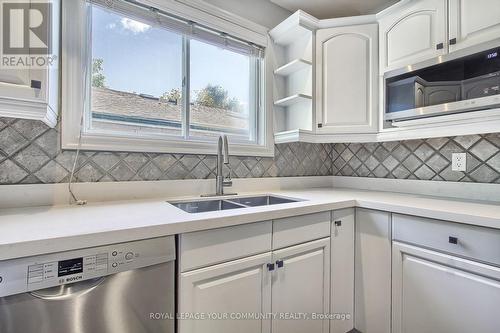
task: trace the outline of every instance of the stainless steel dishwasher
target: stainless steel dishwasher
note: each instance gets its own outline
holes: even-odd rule
[[[0,261],[0,333],[157,333],[174,333],[175,309],[175,237],[165,237],[30,257]]]

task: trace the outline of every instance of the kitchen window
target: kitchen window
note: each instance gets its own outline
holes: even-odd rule
[[[267,112],[265,84],[266,79],[265,44],[244,39],[181,16],[179,6],[170,12],[165,8],[158,8],[127,0],[80,0],[63,5],[63,103],[62,134],[63,148],[102,150],[141,151],[206,154],[215,152],[216,138],[225,133],[229,138],[233,154],[269,156],[273,153],[270,116]],[[209,21],[218,22],[217,18],[212,18],[203,12]],[[81,22],[72,20],[76,11]]]

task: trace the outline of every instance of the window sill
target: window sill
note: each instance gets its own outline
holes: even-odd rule
[[[124,136],[110,136],[103,134],[95,134],[87,133],[82,136],[80,147],[81,150],[98,151],[116,151],[139,152],[164,153],[185,154],[212,155],[216,154],[217,150],[217,142],[211,142],[192,141],[178,140],[170,140],[150,138],[136,138]],[[232,143],[229,140],[229,149],[230,155],[239,156],[247,156],[274,157],[274,143],[268,143],[265,145],[249,145],[237,143]],[[72,135],[63,129],[62,134],[62,149],[75,150],[79,148],[78,137],[76,133]]]

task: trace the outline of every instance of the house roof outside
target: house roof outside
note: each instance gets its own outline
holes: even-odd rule
[[[177,103],[144,95],[119,91],[106,88],[102,88],[92,87],[92,116],[93,120],[102,121],[109,123],[125,123],[129,126],[135,124],[138,126],[170,127],[179,130],[182,126],[182,106],[180,101]],[[247,114],[219,108],[209,107],[195,104],[190,107],[190,124],[192,129],[204,131],[214,131],[238,134],[248,134],[249,128],[249,118]]]

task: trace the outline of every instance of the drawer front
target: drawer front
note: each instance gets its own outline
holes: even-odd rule
[[[257,254],[267,252],[271,250],[272,221],[261,222],[196,232],[188,233],[180,235],[180,266],[181,272],[187,271]]]
[[[273,235],[272,248],[277,249],[286,247],[314,240],[330,236],[330,229],[331,213],[329,212],[324,212],[287,218],[279,219],[273,221]]]
[[[500,265],[500,230],[463,224],[417,217],[398,214],[393,214],[393,239],[404,242],[422,246],[433,249],[484,262]]]

